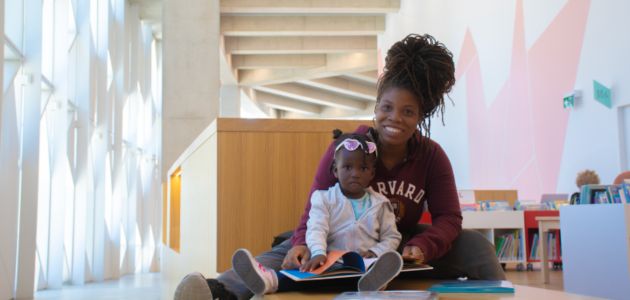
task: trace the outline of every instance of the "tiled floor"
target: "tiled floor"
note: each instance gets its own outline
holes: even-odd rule
[[[68,300],[81,300],[86,299],[90,300],[131,299],[149,300],[158,299],[172,299],[172,295],[165,295],[164,288],[167,284],[160,273],[128,275],[123,277],[119,280],[113,280],[100,283],[92,283],[81,286],[67,286],[62,289],[52,290],[45,290],[37,292],[35,296],[35,300],[53,299]],[[562,271],[551,271],[550,284],[543,284],[540,271],[520,272],[508,269],[507,274],[509,280],[516,284],[548,289],[553,290],[563,290]]]

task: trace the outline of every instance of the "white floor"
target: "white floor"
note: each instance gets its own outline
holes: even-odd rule
[[[35,293],[35,300],[53,299],[70,300],[89,299],[87,300],[136,299],[144,300],[165,299],[172,299],[173,296],[163,295],[164,291],[163,287],[164,283],[161,273],[146,273],[144,274],[127,275],[117,280],[113,280],[97,283],[89,283],[82,286],[65,286],[61,289],[47,290],[39,291]]]

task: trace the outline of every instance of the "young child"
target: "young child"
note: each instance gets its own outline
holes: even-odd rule
[[[367,135],[357,134],[344,134],[339,130],[334,130],[335,146],[334,160],[331,169],[338,183],[329,189],[316,191],[312,194],[309,220],[307,224],[306,241],[311,254],[311,259],[301,267],[301,271],[311,271],[325,263],[327,251],[336,250],[356,251],[366,258],[377,258],[371,268],[358,280],[358,291],[376,291],[384,288],[402,269],[402,258],[396,251],[402,236],[397,230],[394,213],[389,200],[369,187],[370,181],[374,178],[377,153],[376,145]],[[294,288],[292,280],[278,272],[266,268],[257,262],[247,249],[239,249],[234,254],[232,260],[234,270],[252,292],[258,295],[290,290]]]

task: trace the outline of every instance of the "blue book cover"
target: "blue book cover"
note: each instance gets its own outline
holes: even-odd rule
[[[328,279],[333,278],[338,278],[359,276],[366,271],[365,263],[362,257],[356,252],[332,251],[327,254],[327,260],[323,266],[311,272],[301,272],[297,269],[291,270],[282,270],[279,272],[295,281]]]
[[[581,190],[579,200],[580,200],[579,204],[591,204],[591,194],[590,196],[591,190],[589,185],[583,185],[581,188]]]
[[[360,277],[365,273],[376,260],[376,258],[362,258],[357,252],[334,251],[328,252],[326,263],[318,269],[311,272],[301,272],[297,269],[289,270],[280,270],[280,273],[295,281],[327,280],[328,279],[354,277]],[[405,263],[401,272],[429,270],[434,268],[428,265],[409,263]]]
[[[630,184],[626,182],[624,182],[621,184],[621,188],[620,193],[623,193],[622,199],[626,199],[625,200],[626,203],[630,203]]]
[[[456,280],[452,281],[445,281],[432,286],[427,290],[440,293],[514,293],[514,288],[511,282],[503,280],[504,281],[478,280]]]
[[[530,255],[530,259],[533,260],[538,260],[538,234],[536,233],[534,233],[531,248]]]

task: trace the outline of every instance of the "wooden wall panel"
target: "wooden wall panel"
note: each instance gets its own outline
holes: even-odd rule
[[[180,238],[181,234],[180,230],[181,206],[181,169],[177,169],[174,175],[170,175],[170,195],[169,210],[170,214],[169,223],[169,232],[168,236],[169,242],[168,244],[170,248],[177,252],[181,251],[180,250]]]
[[[337,128],[347,131],[352,131],[360,124],[369,124],[369,121],[270,120],[256,120],[218,119],[218,244],[217,271],[222,272],[229,268],[232,252],[241,247],[247,248],[255,255],[270,249],[273,236],[285,231],[295,229],[308,199],[308,193],[319,161],[326,148],[332,140],[332,129]]]

